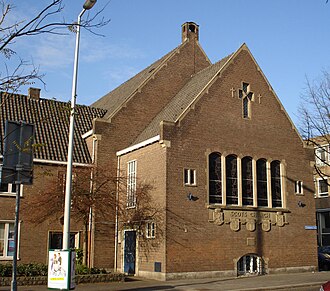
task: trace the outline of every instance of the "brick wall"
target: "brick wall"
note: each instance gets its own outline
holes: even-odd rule
[[[181,272],[195,272],[233,269],[236,261],[245,254],[255,253],[267,260],[269,269],[304,266],[317,266],[316,245],[316,232],[304,229],[304,225],[316,225],[315,219],[314,190],[312,171],[309,161],[311,154],[304,148],[303,144],[276,98],[247,51],[243,50],[239,54],[208,91],[180,123],[180,126],[172,127],[172,132],[163,133],[171,137],[171,146],[168,150],[167,173],[167,237],[166,252],[167,256],[166,271],[170,273]],[[283,227],[273,226],[269,232],[262,231],[259,224],[254,232],[247,231],[244,226],[240,231],[233,232],[227,224],[220,226],[208,222],[207,199],[207,154],[214,151],[220,152],[224,155],[233,154],[280,161],[284,164],[287,176],[285,197],[287,202],[288,216],[288,224]],[[240,89],[242,81],[249,83],[256,97],[262,95],[260,105],[257,97],[251,106],[252,113],[250,121],[242,118],[242,102],[237,96],[232,97],[230,88]],[[183,187],[183,171],[184,167],[197,169],[197,187]],[[297,179],[303,181],[305,186],[304,196],[294,195],[294,183]],[[189,201],[186,196],[190,192],[200,199],[196,201]],[[252,246],[247,245],[247,238],[252,238],[256,243]],[[300,200],[307,205],[303,208],[297,207]]]
[[[209,61],[197,43],[193,41],[189,41],[156,73],[155,77],[147,82],[116,114],[109,122],[102,120],[96,120],[94,124],[94,132],[102,137],[97,141],[97,158],[96,162],[99,167],[106,169],[114,175],[116,175],[117,160],[116,156],[116,152],[124,148],[128,147],[153,118],[186,83],[190,79],[191,75],[209,65]],[[94,265],[97,267],[105,267],[109,268],[113,267],[113,260],[114,230],[109,223],[107,236],[105,237],[99,233],[95,232],[95,258]],[[103,242],[108,241],[107,245]],[[96,228],[98,223],[96,220]]]
[[[54,165],[43,165],[35,163],[34,166],[34,178],[33,185],[24,185],[20,208],[20,225],[19,248],[19,263],[48,263],[48,243],[49,231],[59,232],[63,232],[61,218],[64,212],[62,205],[58,206],[50,200],[50,202],[44,205],[34,209],[29,202],[32,198],[34,202],[37,195],[49,195],[54,184],[58,183],[58,172],[65,173],[66,167]],[[15,197],[1,197],[1,211],[0,220],[15,220]],[[77,221],[71,215],[71,232],[80,232],[80,247],[83,247],[83,234],[84,228],[81,222]],[[46,216],[38,222],[32,222],[30,218],[36,211],[43,213],[49,212],[50,214]],[[0,261],[0,263],[6,263],[9,261]],[[46,209],[41,209],[43,207]]]

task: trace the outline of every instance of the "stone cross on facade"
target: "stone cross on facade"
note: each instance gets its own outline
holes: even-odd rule
[[[238,94],[239,92],[239,97],[242,101],[243,105],[243,118],[250,118],[250,101],[254,101],[254,93],[250,91],[250,85],[247,83],[243,82],[242,87],[242,89],[239,89]]]

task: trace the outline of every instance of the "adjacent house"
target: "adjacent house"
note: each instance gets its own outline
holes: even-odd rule
[[[27,122],[35,125],[35,143],[38,147],[34,155],[34,174],[33,185],[21,185],[21,205],[19,229],[19,248],[18,255],[20,263],[29,263],[33,262],[48,263],[48,249],[62,249],[64,186],[64,179],[66,171],[67,151],[70,107],[69,103],[40,98],[40,89],[30,88],[29,95],[1,93],[0,101],[1,122],[0,126],[1,134],[0,146],[2,154],[3,148],[4,126],[6,120]],[[15,202],[16,185],[0,183],[0,263],[12,262],[14,238]],[[76,122],[73,159],[74,173],[85,171],[89,172],[92,159],[83,135],[91,129],[93,119],[103,117],[107,111],[86,106],[77,106]],[[87,247],[85,239],[86,229],[81,219],[72,219],[71,230],[71,240],[70,247],[75,248],[84,248],[87,256]],[[89,193],[88,186],[85,193]]]
[[[316,193],[315,191],[316,205],[316,212],[318,227],[318,245],[321,247],[325,247],[330,246],[330,207],[329,186],[330,166],[329,143],[329,136],[321,136],[311,139],[311,141],[314,145],[315,151],[315,156],[314,175],[315,185]]]

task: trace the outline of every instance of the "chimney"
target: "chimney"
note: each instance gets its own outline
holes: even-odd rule
[[[198,41],[199,39],[199,27],[196,23],[192,22],[187,22],[182,25],[182,42],[186,41],[188,39],[194,39]]]
[[[30,87],[29,89],[28,87],[28,99],[30,99],[39,100],[40,98],[40,93],[41,89],[37,88]]]

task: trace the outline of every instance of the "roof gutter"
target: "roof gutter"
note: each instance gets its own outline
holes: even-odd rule
[[[118,157],[133,151],[151,144],[156,142],[160,140],[160,135],[158,135],[156,136],[151,138],[137,144],[129,147],[117,152],[116,154]]]

